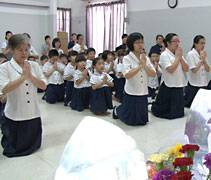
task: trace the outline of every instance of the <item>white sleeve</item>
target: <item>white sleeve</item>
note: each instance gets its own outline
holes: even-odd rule
[[[48,63],[45,63],[43,67],[43,73],[48,72],[49,72],[49,68]]]
[[[123,63],[124,67],[123,69],[123,73],[124,77],[131,69],[131,66],[129,58],[126,56],[123,58]]]
[[[170,59],[166,54],[162,53],[160,57],[160,59],[159,63],[161,66],[161,68],[165,69],[173,64],[170,62]]]
[[[76,81],[82,76],[81,73],[76,70],[74,73],[74,81]]]
[[[4,41],[2,44],[2,48],[6,49],[7,45],[8,44]]]
[[[193,54],[190,52],[189,52],[186,57],[187,62],[189,66],[189,69],[192,69],[196,67],[196,65]]]
[[[79,52],[80,49],[79,49],[77,44],[73,46],[73,51],[75,51]]]
[[[5,64],[1,64],[3,65],[0,65],[0,93],[4,88],[10,81],[9,77],[9,73],[6,65]]]
[[[108,73],[107,75],[108,81],[111,82],[113,81],[113,79]]]
[[[45,77],[41,69],[37,63],[30,63],[32,67],[33,66],[35,70],[35,73],[37,74],[35,74],[37,78],[45,82],[46,86],[47,84],[47,82]]]
[[[91,84],[97,84],[96,76],[94,75],[92,75],[90,81]]]

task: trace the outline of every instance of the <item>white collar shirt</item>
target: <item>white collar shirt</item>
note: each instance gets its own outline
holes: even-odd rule
[[[112,82],[113,80],[113,79],[110,75],[105,72],[104,72],[101,74],[100,74],[97,72],[95,72],[92,76],[90,80],[91,85],[92,84],[96,84],[101,83],[105,75],[107,76],[107,81]],[[108,87],[108,85],[107,84],[103,84],[100,88],[104,87]]]
[[[148,93],[148,75],[146,71],[142,68],[137,74],[132,77],[128,79],[126,79],[125,87],[124,89],[127,94],[132,95],[140,96],[143,95],[147,95]],[[123,61],[123,62],[124,67],[123,72],[124,77],[127,73],[133,69],[138,67],[139,65],[139,60],[132,51],[126,56],[124,56]],[[147,57],[146,65],[151,68],[155,71],[155,70],[151,63],[150,62],[149,58]],[[142,56],[141,54],[140,58],[140,60]]]
[[[105,61],[104,66],[104,70],[105,72],[110,68],[111,64],[111,62],[109,63]],[[113,71],[109,71],[111,72],[108,72],[108,74],[114,74]]]
[[[119,75],[119,73],[122,73],[124,68],[124,65],[123,64],[119,62],[120,63],[115,63],[115,67],[116,75],[117,78],[121,78]]]
[[[47,79],[48,84],[60,85],[64,83],[63,76],[64,75],[61,75],[59,71],[55,70],[49,77],[46,77]],[[48,62],[46,63],[45,63],[43,67],[43,71],[44,73],[48,72],[53,68],[53,64],[49,62]],[[65,67],[65,65],[59,62],[57,62],[57,66],[60,70],[64,71]]]
[[[156,77],[153,77],[149,76],[149,80],[148,85],[150,88],[155,89],[158,87],[159,87],[158,75],[156,73]],[[159,65],[158,67],[158,71],[161,72],[162,72],[162,71]]]
[[[32,82],[30,78],[27,78],[26,80],[15,89],[7,93],[7,100],[5,108],[5,116],[15,121],[29,120],[35,118],[40,117],[40,113],[37,96],[37,88]],[[8,83],[18,80],[22,75],[22,69],[13,58],[11,60],[1,65],[0,66],[0,90],[1,92]],[[45,83],[45,79],[43,74],[38,64],[34,62],[28,61],[30,65],[31,73],[36,77],[44,81]]]
[[[81,48],[81,45],[77,43],[77,45],[76,43],[73,47],[73,50],[79,52]],[[84,45],[84,49],[83,52],[86,48],[87,50],[87,47],[88,46]]]
[[[81,83],[77,85],[76,82],[78,79],[82,77],[82,72],[81,71],[77,69],[74,73],[74,87],[77,88],[81,88],[90,87],[91,85],[89,81],[88,82],[87,78],[84,78],[82,82]]]
[[[8,40],[4,40],[6,41],[3,41],[2,46],[1,48],[8,49]]]
[[[176,57],[167,47],[164,52],[161,54],[159,64],[160,65],[162,70],[161,83],[164,82],[167,87],[183,87],[187,85],[186,79],[185,78],[184,71],[183,71],[181,63],[179,63],[176,69],[173,73],[168,72],[166,69],[167,68],[173,64],[176,59]],[[183,60],[184,59],[186,63],[186,61],[183,56]]]
[[[193,73],[191,69],[195,68],[200,61],[200,56],[197,51],[193,48],[190,52],[188,52],[186,59],[188,63],[189,67],[188,78],[189,83],[193,86],[202,87],[207,86],[208,82],[206,76],[206,71],[204,65],[205,64],[201,64],[201,65],[197,72]],[[207,63],[209,62],[206,59]]]
[[[72,63],[68,63],[68,64],[65,68],[63,78],[65,79],[69,77],[71,74],[73,77],[73,78],[68,81],[74,81],[74,74],[76,68],[75,67],[70,64]]]

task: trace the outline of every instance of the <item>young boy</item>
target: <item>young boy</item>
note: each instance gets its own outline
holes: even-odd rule
[[[59,55],[57,50],[53,49],[49,51],[49,62],[45,63],[44,67],[43,68],[44,75],[46,76],[48,85],[47,87],[46,94],[46,102],[50,103],[51,104],[58,102],[63,102],[64,100],[64,82],[63,77],[65,66],[57,60],[59,60]]]
[[[156,90],[159,86],[158,76],[159,77],[160,77],[162,73],[162,71],[158,64],[159,60],[159,58],[160,54],[158,52],[154,51],[150,51],[149,56],[151,64],[153,65],[156,71],[156,75],[157,73],[156,77],[152,78],[154,77],[149,76],[148,89],[149,93],[149,97],[152,97],[152,99],[155,99],[156,95]]]
[[[40,66],[39,66],[43,73],[43,68],[44,64],[48,61],[48,56],[44,55],[43,54],[40,58]],[[39,93],[43,93],[45,91],[38,88],[37,92]],[[45,93],[44,96],[42,98],[44,101],[45,97]]]
[[[75,59],[78,54],[78,52],[76,51],[70,51],[68,54],[68,58],[70,62],[68,64],[65,68],[63,78],[67,81],[66,86],[65,98],[64,102],[64,106],[69,106],[71,101],[71,98],[74,86],[74,73],[76,68]]]
[[[66,66],[68,62],[68,56],[67,55],[63,53],[64,54],[61,54],[59,58],[61,63],[62,63]]]

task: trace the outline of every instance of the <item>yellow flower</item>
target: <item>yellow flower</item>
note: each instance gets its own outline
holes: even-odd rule
[[[183,153],[179,152],[179,151],[182,147],[182,145],[183,144],[179,143],[177,144],[171,148],[171,149],[166,152],[166,154],[168,154],[171,158],[173,161],[175,158],[179,158],[183,156]]]
[[[168,160],[169,156],[170,155],[164,154],[153,154],[149,156],[148,160],[155,163],[160,163],[164,161],[164,160]]]

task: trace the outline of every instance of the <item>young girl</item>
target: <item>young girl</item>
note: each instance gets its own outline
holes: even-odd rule
[[[147,124],[148,120],[147,98],[148,92],[147,85],[148,87],[148,76],[156,77],[156,73],[148,58],[144,54],[140,54],[143,52],[143,35],[139,33],[133,33],[128,36],[127,42],[127,46],[131,52],[123,58],[123,63],[124,67],[123,74],[125,76],[126,80],[122,104],[113,110],[113,118],[116,119],[118,118],[125,123],[129,125],[143,125]]]
[[[184,104],[183,89],[186,84],[185,76],[184,75],[184,71],[187,72],[189,67],[188,66],[182,55],[182,50],[180,46],[179,48],[179,38],[176,34],[172,33],[170,33],[166,35],[165,40],[165,47],[166,47],[165,51],[161,54],[159,63],[162,69],[162,76],[161,85],[155,102],[151,105],[149,105],[149,110],[151,109],[152,113],[156,116],[162,118],[172,119],[179,118],[184,116]]]
[[[65,95],[64,106],[69,106],[71,101],[71,98],[74,86],[74,74],[76,67],[75,59],[78,54],[78,52],[76,51],[70,51],[68,54],[69,61],[70,61],[66,67],[65,68],[64,74],[63,77],[67,82],[66,85],[66,90]]]
[[[188,84],[186,91],[185,98],[185,107],[190,107],[194,98],[196,94],[200,88],[207,88],[205,87],[209,84],[208,83],[206,76],[206,72],[208,72],[210,71],[210,67],[206,58],[207,56],[207,54],[205,50],[204,52],[205,44],[205,38],[201,35],[196,35],[193,41],[193,46],[191,51],[189,52],[188,53],[186,59],[189,65]]]
[[[7,95],[7,99],[2,125],[2,133],[3,135],[1,143],[3,148],[3,154],[8,157],[14,157],[28,155],[39,149],[41,145],[42,133],[41,116],[38,103],[37,96],[37,87],[44,90],[46,87],[45,80],[42,72],[37,63],[33,62],[27,61],[27,57],[29,56],[30,42],[29,38],[26,36],[21,34],[17,34],[12,36],[9,40],[9,46],[14,57],[9,61],[5,63],[0,66],[0,90],[3,94]]]
[[[52,42],[52,46],[54,50],[55,48],[58,52],[59,54],[59,56],[64,53],[62,49],[61,48],[61,42],[59,38],[54,38]]]
[[[101,58],[95,58],[93,62],[93,66],[96,71],[94,73],[91,78],[90,82],[92,86],[90,107],[90,111],[97,114],[102,114],[107,112],[107,109],[113,109],[112,100],[112,96],[111,91],[109,87],[111,87],[114,85],[112,81],[113,81],[113,78],[106,73],[104,71],[104,60]]]
[[[123,74],[123,70],[124,66],[122,62],[123,61],[123,57],[124,57],[126,53],[125,50],[122,49],[118,51],[118,55],[117,62],[115,65],[116,77],[117,77],[116,82],[116,90],[115,94],[114,99],[120,102],[122,101],[124,88],[125,83],[125,79]]]
[[[86,59],[84,55],[78,55],[75,60],[77,68],[77,69],[74,74],[74,88],[71,103],[71,108],[74,110],[83,111],[84,109],[88,109],[90,104],[91,90],[91,86],[89,82],[90,78],[87,69],[85,69],[86,65]]]

